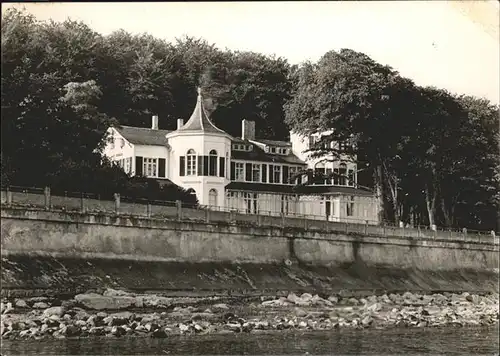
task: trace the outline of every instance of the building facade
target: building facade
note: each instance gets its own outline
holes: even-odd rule
[[[108,128],[108,142],[102,153],[125,170],[130,175],[141,175],[161,181],[170,181],[196,194],[200,204],[212,209],[230,210],[251,214],[298,216],[334,221],[377,224],[378,206],[373,192],[357,187],[357,166],[351,156],[335,160],[325,157],[312,159],[307,152],[321,134],[306,137],[290,132],[290,142],[259,139],[255,137],[255,122],[242,120],[242,137],[233,137],[215,126],[210,120],[204,108],[202,95],[199,89],[197,102],[191,116],[186,123],[180,118],[177,123],[177,130],[171,131],[158,129],[158,116],[153,116],[151,128],[142,128],[126,126]],[[325,179],[313,180],[314,172],[325,175]]]

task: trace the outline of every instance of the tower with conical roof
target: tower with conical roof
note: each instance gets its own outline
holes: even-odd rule
[[[178,128],[165,136],[171,148],[170,157],[169,175],[174,183],[195,191],[200,204],[220,207],[224,206],[224,186],[229,183],[229,166],[231,150],[231,136],[216,126],[210,119],[204,107],[202,91],[198,88],[197,102],[189,119],[184,125],[182,119],[178,120]]]

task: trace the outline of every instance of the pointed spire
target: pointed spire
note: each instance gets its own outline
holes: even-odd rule
[[[210,120],[205,110],[203,100],[201,86],[196,89],[198,94],[197,98],[197,102],[192,114],[189,120],[180,128],[176,131],[199,131],[208,132],[225,133],[215,126]]]

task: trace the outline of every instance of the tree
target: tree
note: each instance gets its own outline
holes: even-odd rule
[[[401,138],[399,121],[405,111],[403,103],[407,94],[413,87],[413,82],[400,77],[398,73],[389,67],[377,63],[364,54],[343,48],[340,52],[331,51],[325,54],[316,64],[304,63],[293,76],[295,85],[292,98],[285,106],[285,121],[297,133],[308,135],[318,132],[327,132],[311,151],[312,156],[329,156],[333,159],[338,159],[342,153],[337,146],[331,146],[332,142],[352,141],[347,154],[357,155],[374,167],[374,177],[377,194],[383,213],[384,193],[384,177],[393,175],[392,162],[398,151],[397,146]],[[393,198],[397,207],[397,185],[393,185]]]

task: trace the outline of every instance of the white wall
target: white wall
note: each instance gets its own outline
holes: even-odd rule
[[[135,163],[134,154],[135,150],[135,146],[129,142],[120,134],[113,128],[109,128],[107,131],[108,137],[114,141],[114,144],[110,142],[107,143],[103,150],[103,156],[105,156],[112,161],[116,161],[121,159],[132,158],[132,171],[134,168]]]
[[[135,156],[146,158],[157,158],[155,159],[164,158],[166,161],[166,177],[164,178],[169,178],[168,168],[170,163],[169,156],[169,149],[165,146],[161,146],[139,145],[135,145]],[[134,175],[136,171],[135,162],[135,158],[133,161],[133,169]],[[159,162],[157,162],[158,167]]]
[[[171,148],[169,167],[168,165],[170,179],[176,184],[181,186],[186,189],[190,188],[194,189],[201,205],[209,205],[209,193],[210,189],[217,189],[217,202],[219,206],[224,206],[225,198],[224,189],[225,185],[229,183],[228,177],[231,147],[231,142],[229,137],[218,135],[187,133],[183,133],[170,136],[167,135],[168,141]],[[225,165],[226,173],[226,177],[211,176],[207,177],[195,176],[180,176],[179,168],[180,166],[180,157],[185,155],[189,149],[193,149],[197,155],[209,155],[210,150],[216,150],[220,158],[229,155]],[[217,175],[219,172],[219,158],[217,164]]]
[[[310,157],[310,153],[306,151],[310,148],[309,143],[309,138],[295,133],[294,134],[291,130],[290,134],[290,138],[292,145],[292,150],[295,155],[307,163],[307,168],[311,169],[315,169],[317,165],[323,162],[326,169],[333,169],[338,168],[341,162],[347,165],[347,170],[353,170],[355,173],[355,182],[357,182],[357,163],[355,162],[356,156],[350,157],[347,155],[341,155],[339,160],[334,160],[332,156],[328,157],[328,156],[313,158]],[[338,148],[338,144],[334,142],[333,146]],[[317,133],[313,136],[319,136]],[[328,132],[323,133],[328,135]]]

